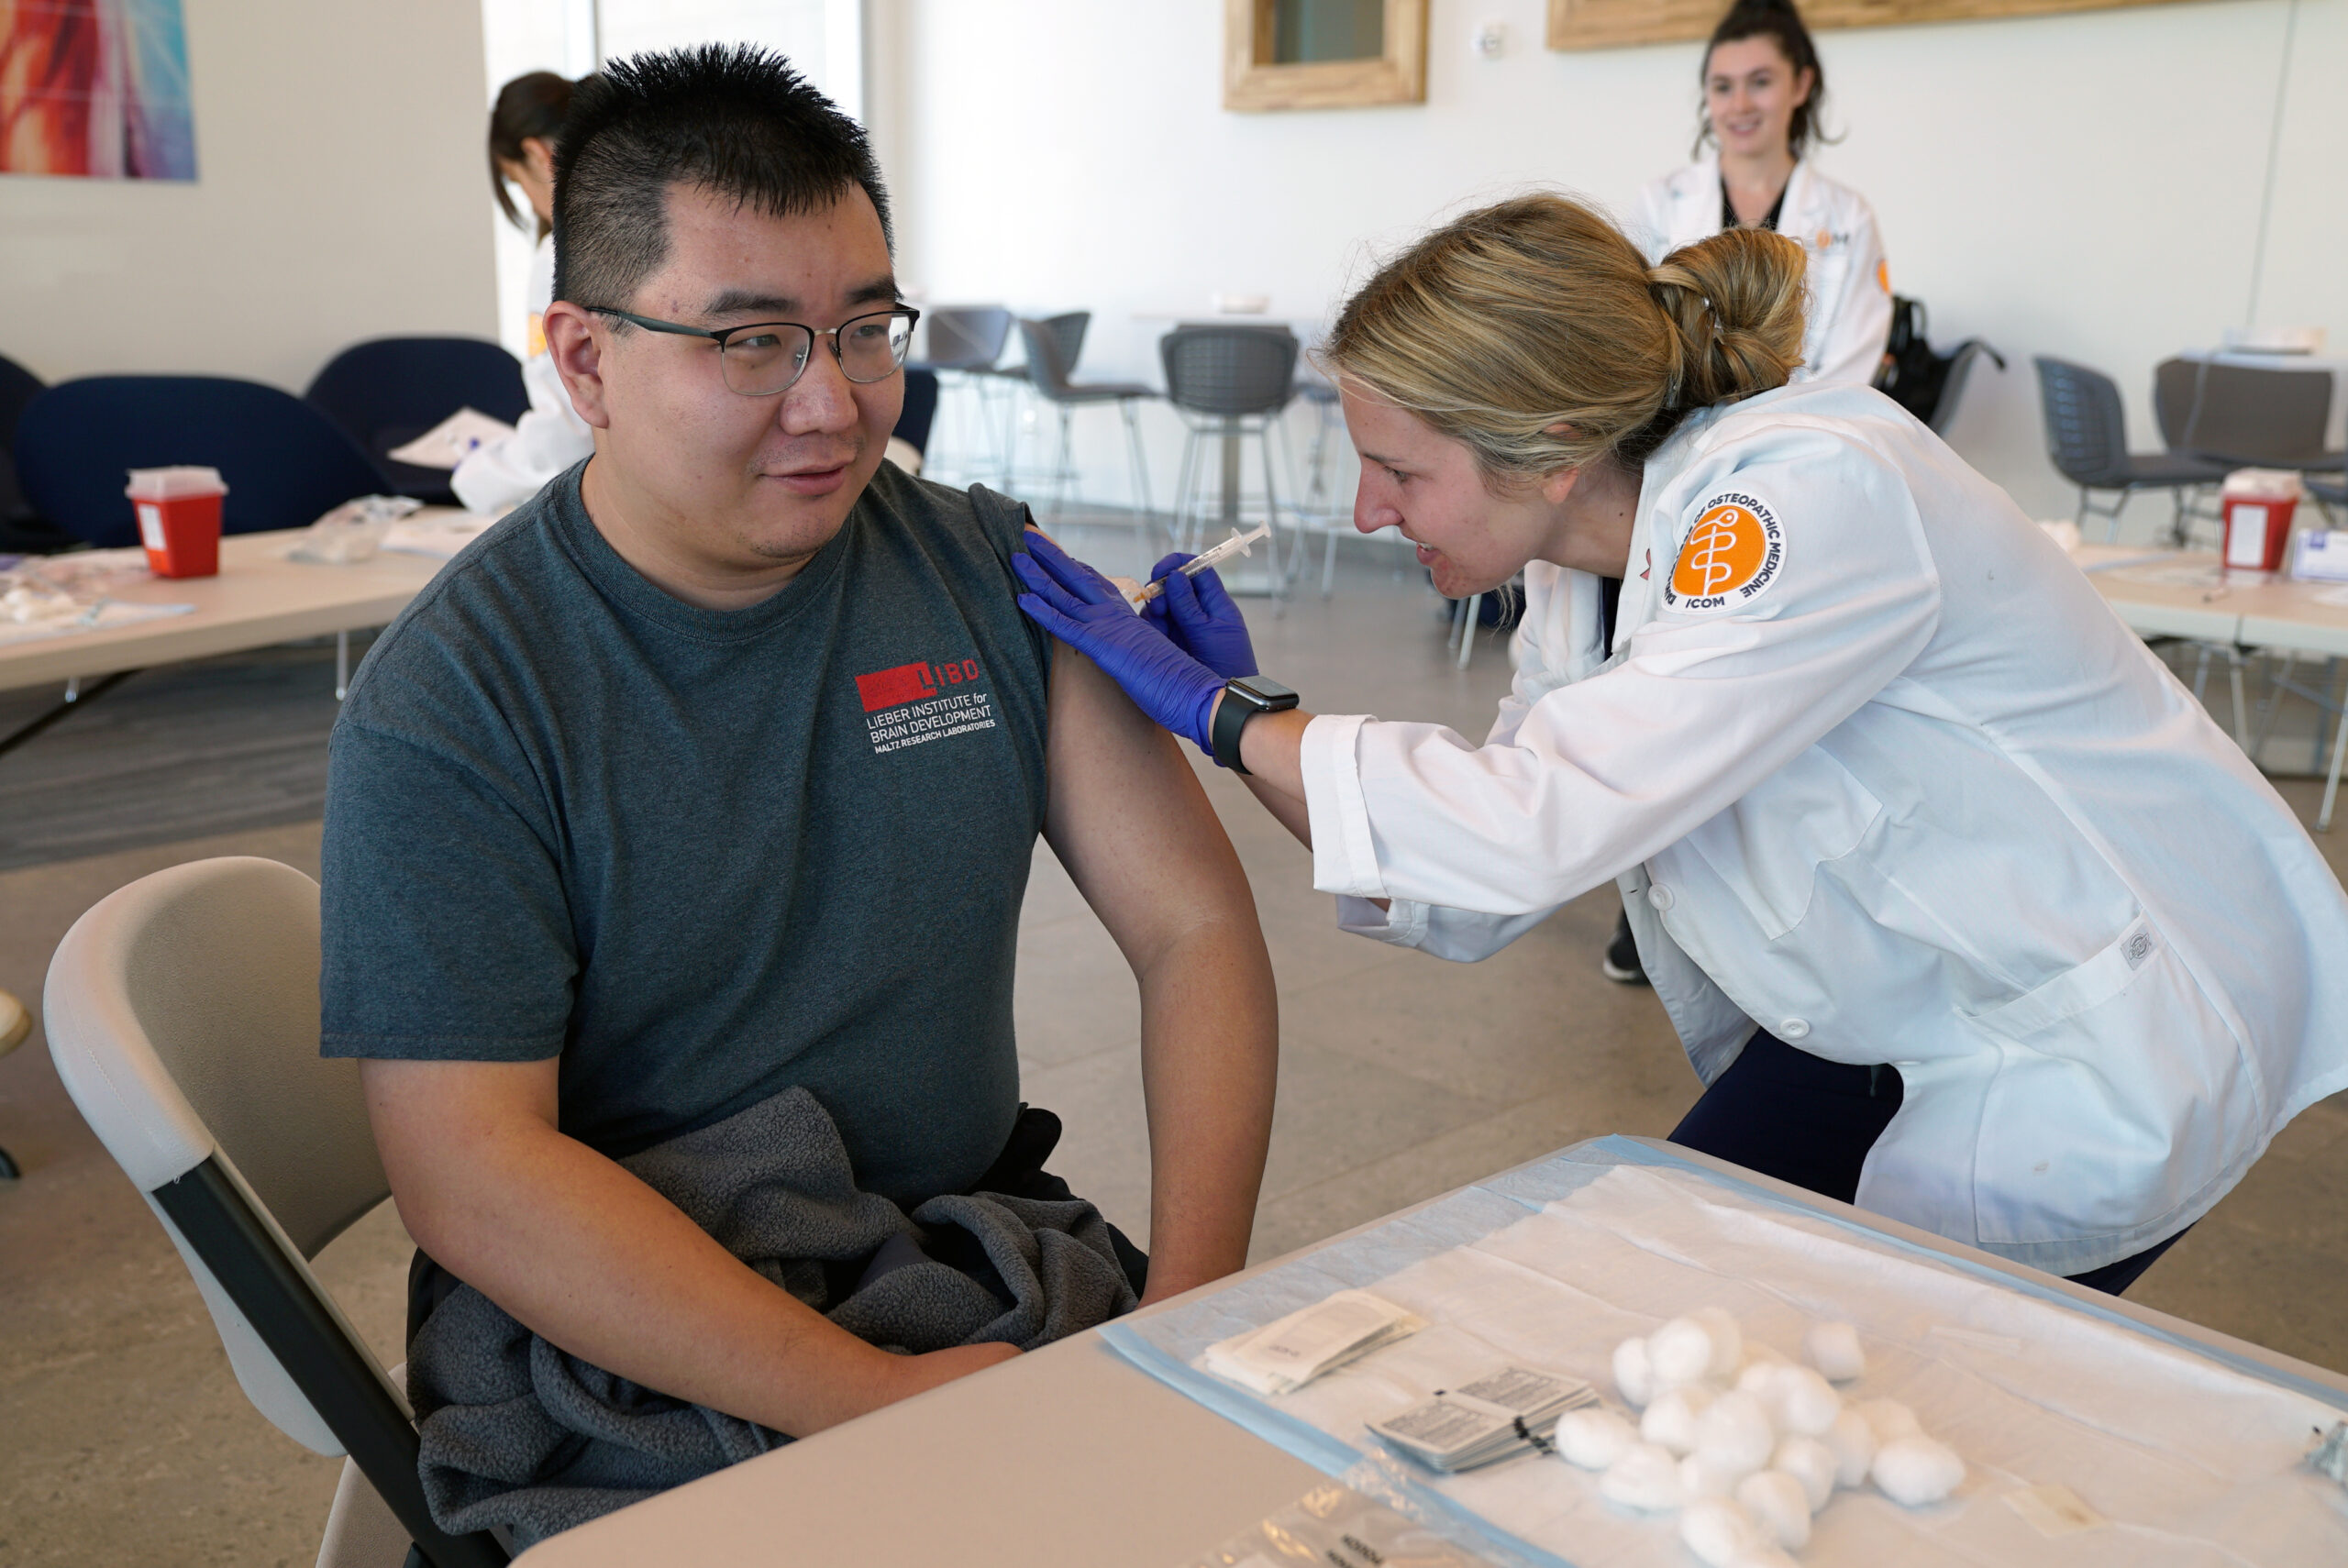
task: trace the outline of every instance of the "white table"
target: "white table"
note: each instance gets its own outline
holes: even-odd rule
[[[2081,545],[2072,555],[2104,597],[2140,636],[2166,635],[2221,645],[2238,651],[2231,668],[2238,743],[2252,749],[2243,729],[2245,712],[2239,651],[2254,649],[2325,657],[2348,657],[2348,605],[2324,602],[2343,585],[2293,581],[2276,574],[2223,571],[2216,553],[2150,550],[2109,545]],[[2318,831],[2330,830],[2344,762],[2348,760],[2348,722],[2337,723],[2317,825]]]
[[[521,1568],[619,1568],[654,1562],[692,1562],[708,1568],[805,1562],[1007,1568],[1178,1568],[1327,1479],[1318,1471],[1129,1366],[1092,1331],[919,1397],[550,1539],[518,1559]],[[1676,1148],[1672,1154],[1764,1187],[1810,1211],[1851,1220],[1868,1230],[2055,1289],[2212,1352],[2273,1368],[2348,1397],[2348,1379],[2143,1308],[2107,1298],[1846,1206]]]

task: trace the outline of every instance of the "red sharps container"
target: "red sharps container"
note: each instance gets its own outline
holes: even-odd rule
[[[172,467],[129,470],[126,495],[132,501],[150,569],[165,578],[189,578],[216,575],[222,525],[222,502],[227,489],[216,469],[206,467]]]
[[[2282,567],[2297,504],[2303,488],[2300,475],[2294,471],[2243,469],[2226,476],[2221,502],[2224,523],[2223,561],[2227,569],[2274,571]]]

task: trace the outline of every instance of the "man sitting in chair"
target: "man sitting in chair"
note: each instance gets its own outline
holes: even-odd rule
[[[360,1060],[373,1127],[403,1220],[420,1248],[411,1297],[411,1377],[434,1513],[451,1530],[501,1525],[525,1541],[788,1438],[812,1433],[1243,1264],[1268,1137],[1277,1038],[1270,971],[1248,888],[1221,826],[1176,745],[1086,659],[1038,635],[1013,602],[1024,508],[911,479],[883,460],[914,318],[892,277],[886,195],[862,132],[772,54],[714,47],[619,62],[580,88],[558,157],[549,349],[596,450],[458,557],[375,644],[335,729],[325,845],[324,1052]],[[1152,1184],[1148,1260],[1040,1169],[1058,1123],[1021,1106],[1011,1006],[1019,908],[1040,831],[1137,976]]]

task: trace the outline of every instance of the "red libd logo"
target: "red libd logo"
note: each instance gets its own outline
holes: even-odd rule
[[[942,685],[958,685],[980,679],[981,668],[973,657],[936,666],[928,661],[918,661],[856,677],[859,696],[867,713],[937,697]]]

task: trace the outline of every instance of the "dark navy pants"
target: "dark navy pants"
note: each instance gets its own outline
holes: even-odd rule
[[[1801,1051],[1763,1031],[1757,1032],[1728,1070],[1711,1086],[1671,1134],[1671,1141],[1842,1201],[1854,1202],[1865,1157],[1902,1104],[1903,1086],[1896,1067],[1837,1064]],[[2118,1296],[2177,1239],[2175,1235],[2139,1253],[2072,1278],[2074,1282]]]

